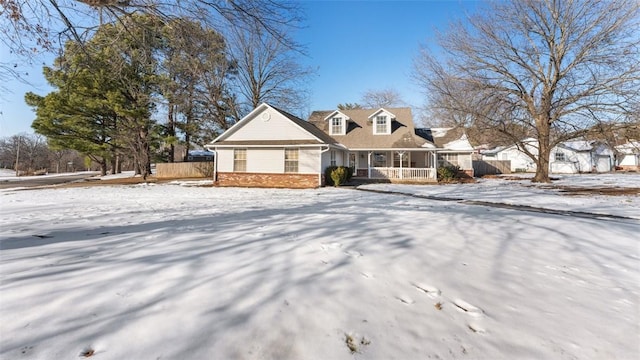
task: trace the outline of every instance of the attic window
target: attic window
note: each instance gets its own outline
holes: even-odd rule
[[[555,161],[560,162],[565,162],[566,160],[565,154],[561,152],[556,152],[555,155]]]
[[[331,135],[344,135],[345,131],[344,130],[344,125],[343,118],[341,117],[334,117],[331,119],[330,134]]]
[[[390,132],[390,128],[389,124],[388,117],[383,115],[380,115],[375,117],[374,130],[374,134],[389,134]]]

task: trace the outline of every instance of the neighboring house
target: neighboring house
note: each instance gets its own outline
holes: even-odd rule
[[[359,178],[404,180],[426,182],[437,182],[437,167],[449,164],[458,165],[466,173],[473,177],[471,155],[474,151],[461,129],[415,129],[410,108],[394,108],[315,111],[309,116],[309,122],[326,133],[348,149],[348,158],[342,160],[346,165],[354,169],[354,176]]]
[[[610,146],[603,142],[578,140],[579,141],[570,141],[564,142],[551,149],[549,169],[550,173],[573,173],[596,172],[610,172],[614,167],[614,153]]]
[[[640,141],[631,141],[624,144],[615,147],[616,153],[616,165],[623,170],[627,170],[640,171]]]
[[[343,161],[346,157],[346,149],[329,136],[311,124],[295,116],[267,104],[263,103],[205,147],[216,153],[215,170],[216,185],[223,186],[283,187],[292,188],[306,188],[322,186],[324,182],[324,169],[335,159],[335,165],[343,165]]]
[[[202,162],[213,161],[213,159],[214,153],[210,151],[206,150],[189,150],[187,158],[188,163],[189,162]]]
[[[549,173],[556,173],[610,172],[613,168],[614,160],[612,149],[605,143],[598,141],[591,141],[578,140],[563,142],[551,149],[549,161]],[[482,156],[483,160],[511,160],[511,172],[536,172],[536,162],[528,156],[515,145],[510,146],[495,148],[496,149],[482,151]],[[534,156],[538,155],[537,139],[528,138],[522,141],[524,145]]]
[[[511,172],[535,172],[537,167],[535,161],[532,159],[522,151],[515,145],[497,147],[489,150],[483,150],[480,152],[483,160],[509,160],[510,164]],[[532,138],[527,138],[522,141],[527,150],[536,156],[538,155],[537,140]]]
[[[460,127],[454,128],[442,128],[416,129],[417,134],[432,142],[436,146],[437,150],[438,167],[448,166],[450,165],[457,166],[470,177],[474,176],[472,160],[475,150],[470,143],[464,129]]]

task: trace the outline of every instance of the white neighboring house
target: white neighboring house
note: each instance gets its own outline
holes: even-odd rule
[[[532,159],[522,151],[515,145],[497,147],[489,150],[483,150],[480,152],[483,160],[509,160],[511,172],[535,172],[537,167],[535,161]],[[527,138],[522,141],[527,150],[536,156],[538,155],[537,139],[532,138]]]
[[[216,186],[275,187],[298,188],[310,188],[322,186],[324,182],[324,169],[333,162],[337,165],[343,165],[347,155],[347,149],[325,133],[309,123],[284,111],[263,103],[229,129],[206,146],[210,151],[214,151],[216,155],[214,174]]]
[[[630,141],[626,143],[615,147],[616,153],[616,165],[624,170],[640,171],[640,141]]]
[[[469,141],[466,132],[461,127],[455,128],[441,128],[419,129],[419,134],[430,131],[434,145],[439,149],[437,153],[438,157],[438,167],[450,165],[459,166],[461,170],[474,177],[473,168],[472,157],[475,150]]]
[[[614,160],[614,152],[609,146],[602,142],[596,141],[577,140],[564,142],[551,149],[549,161],[549,173],[556,173],[608,172],[613,170]],[[485,150],[481,152],[483,160],[511,160],[511,172],[535,172],[537,167],[535,161],[528,156],[515,145],[500,147],[490,150]],[[528,151],[537,157],[538,153],[537,140],[533,138],[526,138],[523,142]]]
[[[596,172],[609,172],[613,170],[614,166],[614,153],[612,148],[605,143],[598,141],[590,141],[579,140],[564,142],[553,148],[550,155],[550,173],[573,173]]]

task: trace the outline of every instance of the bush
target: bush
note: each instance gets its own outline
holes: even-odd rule
[[[336,167],[338,166],[330,166],[325,169],[325,182],[327,186],[339,186],[347,182],[351,179],[352,175],[352,169],[347,167],[342,166]]]
[[[450,166],[446,166],[438,168],[437,173],[437,178],[439,182],[449,182],[456,178],[458,174],[459,171],[460,173],[460,167],[458,166],[448,165]]]
[[[334,186],[339,186],[345,182],[346,178],[346,172],[344,167],[338,167],[331,172],[331,177],[334,184]]]

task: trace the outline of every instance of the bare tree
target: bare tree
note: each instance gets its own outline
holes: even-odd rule
[[[362,107],[360,104],[356,103],[341,103],[337,105],[337,108],[340,110],[345,110],[362,109]]]
[[[100,25],[116,22],[120,22],[134,14],[143,14],[152,15],[166,21],[177,18],[185,18],[200,22],[205,26],[222,32],[229,27],[251,30],[256,28],[271,35],[275,39],[286,46],[293,44],[288,31],[302,20],[300,3],[291,1],[219,0],[197,0],[171,1],[148,0],[0,0],[0,31],[3,35],[0,40],[8,46],[13,53],[31,61],[34,55],[42,51],[54,51],[62,48],[65,42],[70,39],[82,44]],[[20,75],[10,67],[0,65],[0,74],[7,76]]]
[[[49,165],[49,156],[50,152],[48,148],[44,137],[32,134],[20,134],[10,137],[0,139],[0,167],[14,169],[18,172],[24,174],[31,174],[38,170],[47,169]]]
[[[399,93],[399,92],[394,89],[390,88],[379,90],[369,90],[365,92],[362,96],[361,101],[362,105],[366,108],[371,108],[394,107],[406,105]]]
[[[168,119],[166,127],[168,138],[175,137],[177,128],[182,131],[187,149],[186,156],[192,142],[203,145],[228,128],[234,116],[235,110],[234,99],[229,89],[230,78],[235,74],[235,68],[229,58],[225,41],[221,34],[211,29],[203,28],[200,23],[177,18],[163,27],[164,40],[162,70],[164,81],[162,92],[167,101]],[[174,150],[172,141],[169,148],[169,161],[173,162]]]
[[[427,46],[423,47],[414,64],[415,78],[423,88],[431,107],[462,114],[475,125],[492,129],[511,139],[523,149],[522,136],[528,134],[538,139],[538,152],[528,154],[538,164],[534,182],[549,182],[549,151],[560,142],[585,135],[599,123],[621,122],[628,118],[634,102],[640,95],[639,3],[635,0],[600,1],[596,0],[520,0],[491,3],[485,11],[453,24],[450,29],[439,36],[439,45],[445,55],[440,60]]]
[[[271,33],[258,28],[248,30],[240,28],[235,28],[228,37],[228,43],[237,68],[236,86],[241,97],[240,101],[244,106],[243,112],[248,112],[263,102],[268,102],[276,106],[291,110],[303,111],[307,102],[307,80],[313,73],[312,69],[301,65],[298,58],[302,55],[302,48],[294,44],[284,44]]]

